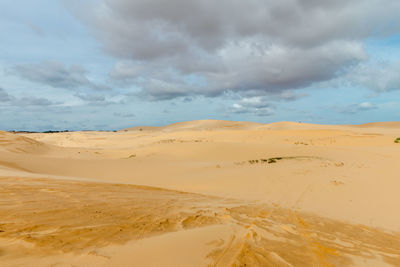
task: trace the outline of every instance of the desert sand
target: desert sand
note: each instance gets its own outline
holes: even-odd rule
[[[162,127],[135,127],[114,132],[12,133],[0,132],[0,266],[292,266],[400,266],[400,144],[393,142],[400,134],[400,122],[373,123],[361,125],[319,125],[289,122],[268,124],[208,120],[177,123]]]

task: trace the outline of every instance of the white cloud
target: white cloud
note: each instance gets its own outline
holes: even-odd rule
[[[230,109],[228,111],[233,113],[240,114],[246,114],[244,113],[252,114],[263,117],[265,116],[269,116],[274,114],[274,110],[272,104],[268,102],[266,98],[260,97],[248,97],[250,98],[245,98],[241,99],[238,103],[234,103]]]
[[[378,107],[378,106],[372,103],[368,102],[364,102],[357,104],[353,104],[342,107],[337,107],[336,110],[337,110],[341,113],[348,114],[354,114],[365,111],[377,109]]]
[[[383,92],[387,91],[400,90],[400,60],[395,62],[383,62],[377,63],[373,62],[369,62],[369,64],[362,64],[353,68],[349,75],[345,78],[353,84],[357,86],[365,87],[378,92]]]

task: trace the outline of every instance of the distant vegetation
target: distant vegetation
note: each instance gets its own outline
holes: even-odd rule
[[[13,130],[8,132],[15,133],[60,133],[69,132],[69,130],[50,130],[39,132],[41,131],[19,131]]]
[[[400,143],[400,137],[396,138],[394,142],[396,143]]]
[[[58,133],[69,132],[69,130],[63,130],[59,131],[55,130],[47,130],[49,131],[44,131],[41,133]]]
[[[13,133],[21,133],[25,134],[36,133],[60,133],[77,132],[73,130],[55,130],[37,131],[28,131],[20,130],[22,131],[16,130],[11,130],[8,132]],[[82,129],[84,130],[77,130],[80,131],[91,132],[95,131],[104,132],[119,132],[116,130],[88,130]]]

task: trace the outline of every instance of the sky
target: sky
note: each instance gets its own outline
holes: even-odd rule
[[[0,0],[0,129],[37,131],[54,130],[114,130],[140,125],[164,125],[181,121],[208,119],[263,122],[292,121],[326,124],[358,124],[376,121],[400,121],[400,0],[390,0],[203,0]]]

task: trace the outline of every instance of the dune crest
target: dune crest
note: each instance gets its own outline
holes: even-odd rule
[[[358,127],[365,128],[370,128],[374,127],[383,128],[400,128],[400,122],[396,121],[391,121],[393,122],[379,122],[369,123],[358,125]]]

